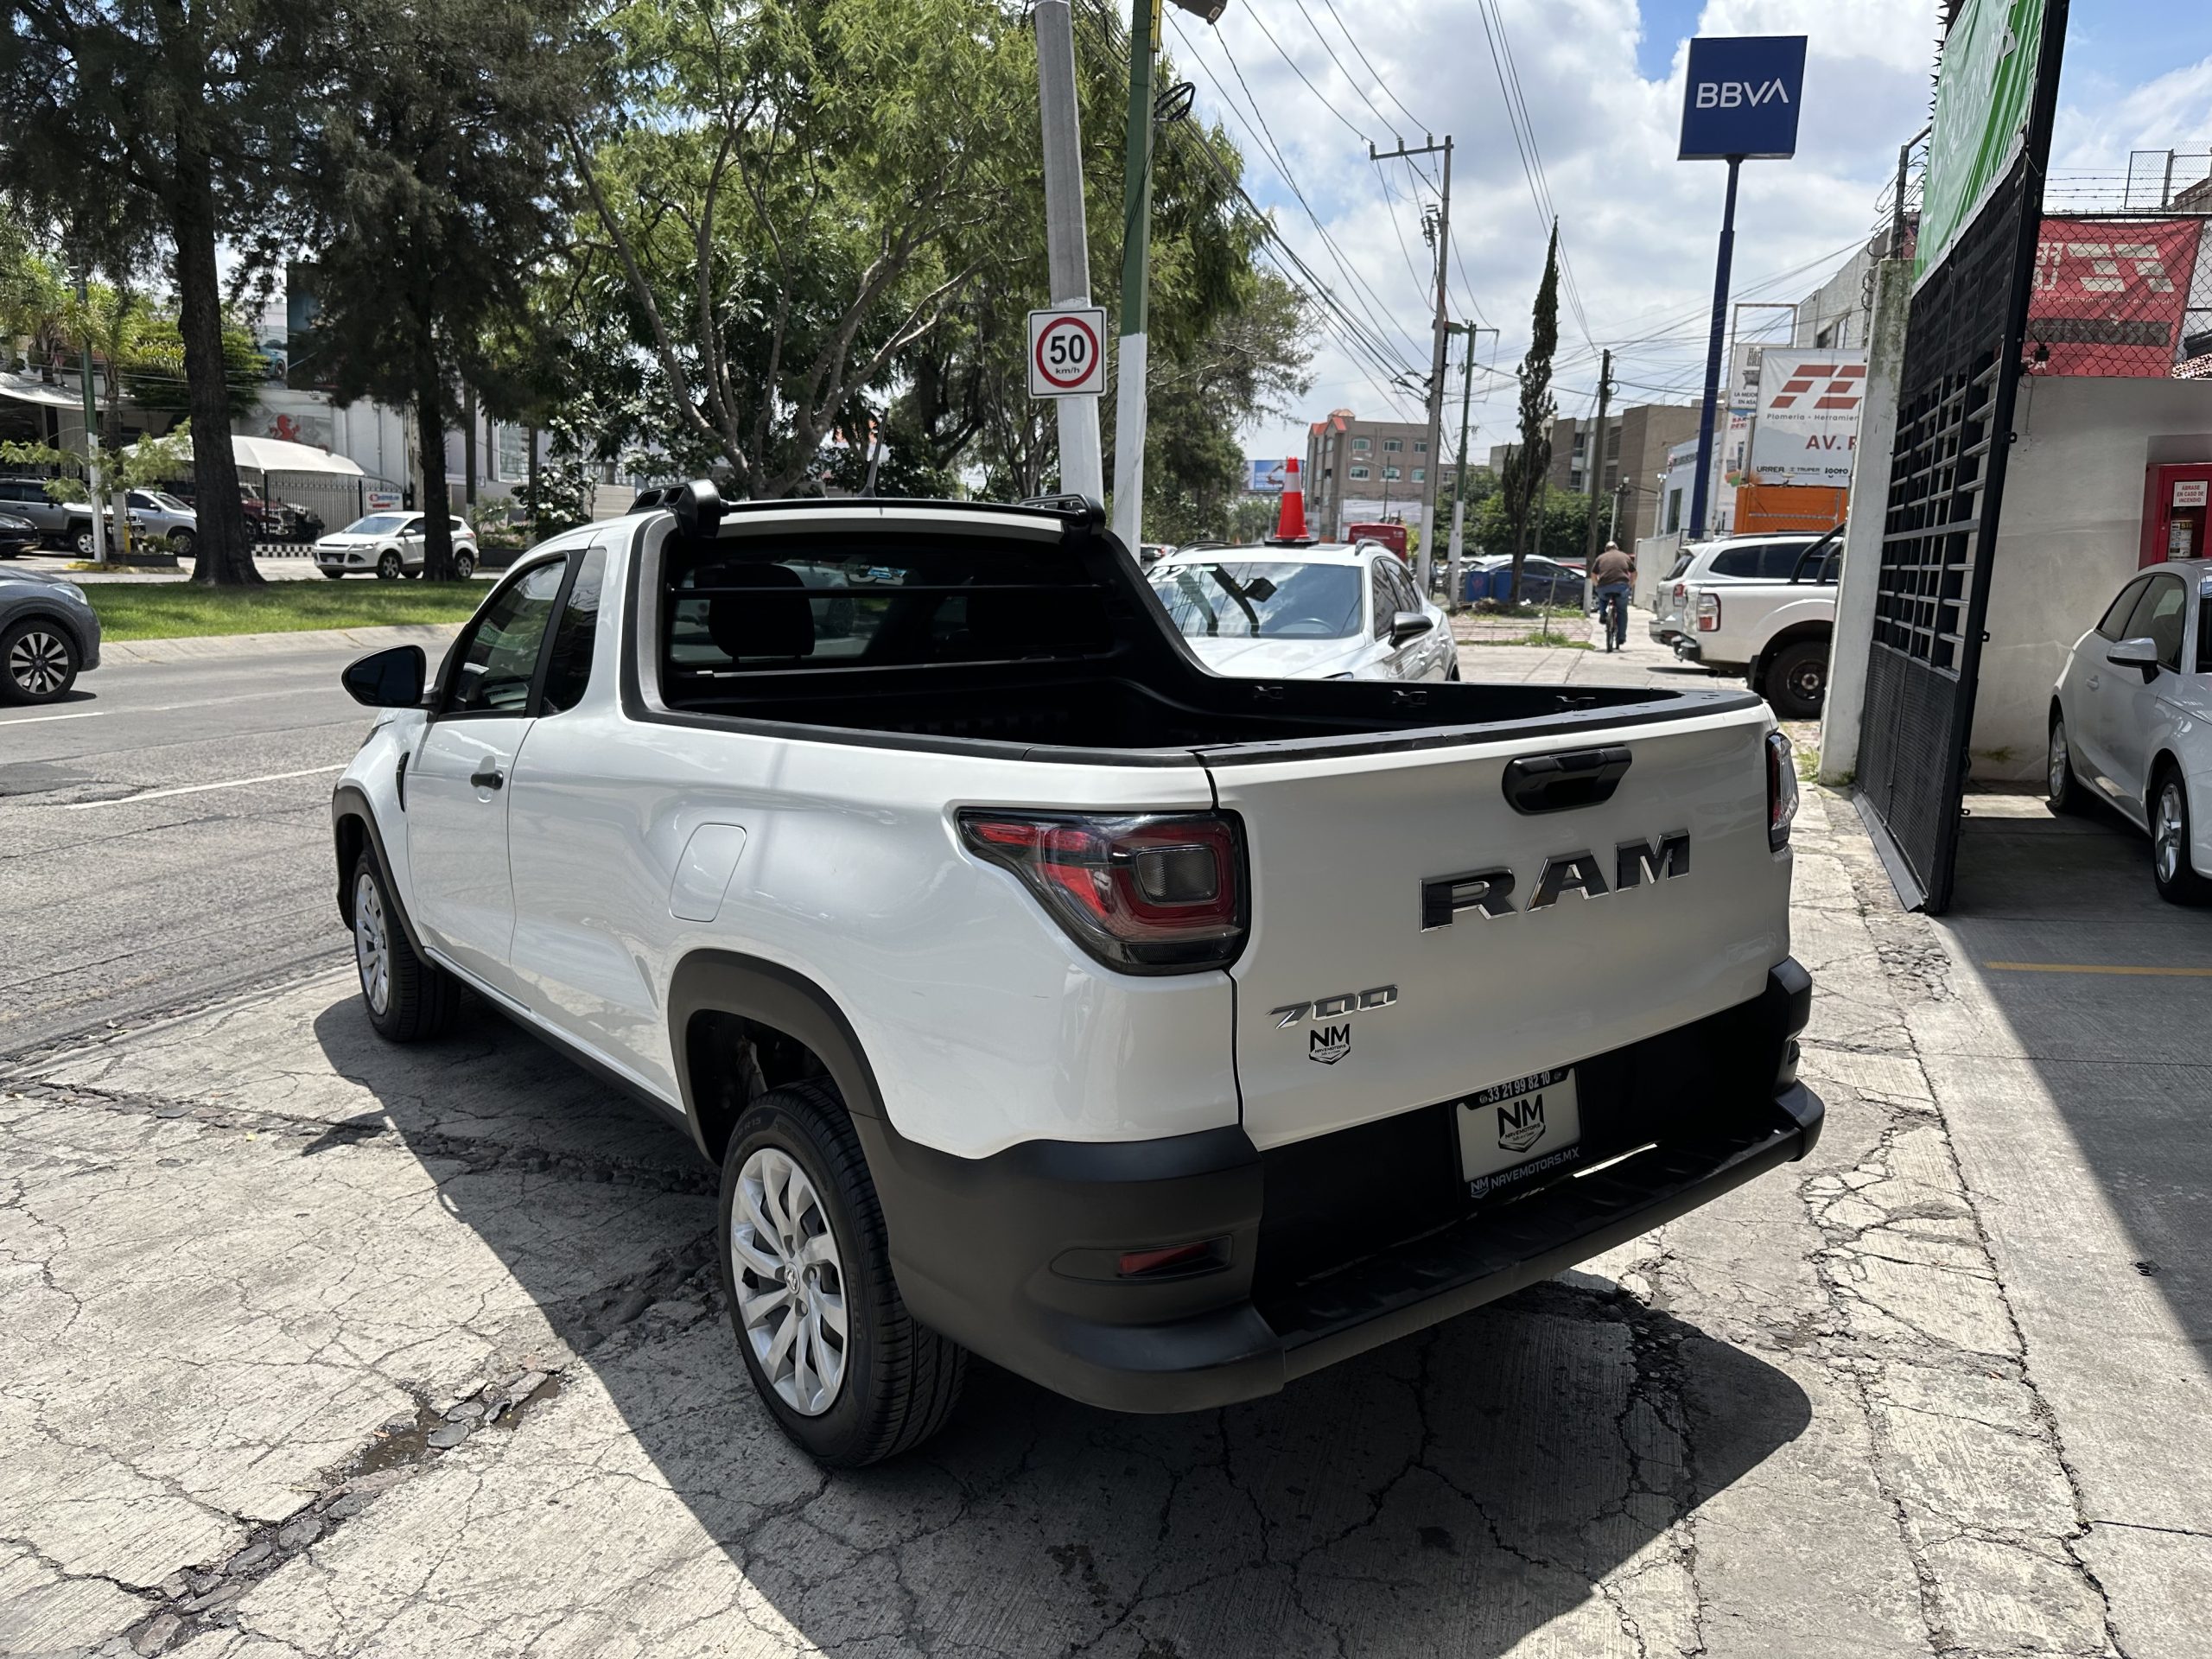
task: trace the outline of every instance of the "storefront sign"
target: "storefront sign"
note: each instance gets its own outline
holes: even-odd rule
[[[1758,412],[1751,439],[1751,471],[1761,483],[1848,486],[1865,391],[1866,360],[1865,351],[1804,350],[1769,346],[1764,353]]]
[[[2110,220],[2045,219],[2041,229],[2031,289],[2026,340],[2032,373],[2050,375],[2170,378],[2196,264],[2202,220]]]
[[[1785,159],[1795,154],[1807,41],[1804,35],[1699,38],[1690,41],[1678,158],[1682,160],[1746,158]]]
[[[1916,285],[1937,266],[1975,217],[2019,154],[2036,82],[2045,0],[1961,0],[1944,42],[1937,83],[1915,266]]]

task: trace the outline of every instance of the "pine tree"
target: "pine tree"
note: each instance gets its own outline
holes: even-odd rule
[[[1519,372],[1520,461],[1509,487],[1508,507],[1512,534],[1510,600],[1519,603],[1522,567],[1550,465],[1552,429],[1557,409],[1551,391],[1553,360],[1558,340],[1557,308],[1558,292],[1557,220],[1551,230],[1544,270],[1533,308],[1530,343]]]

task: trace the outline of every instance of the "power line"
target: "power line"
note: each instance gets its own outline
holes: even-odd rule
[[[1425,133],[1430,130],[1396,97],[1389,81],[1377,72],[1345,23],[1333,0],[1321,0],[1321,3],[1330,11],[1355,54],[1388,99],[1397,106],[1413,125]]]

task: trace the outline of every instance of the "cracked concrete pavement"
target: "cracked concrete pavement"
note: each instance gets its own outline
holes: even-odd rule
[[[1830,1110],[1815,1155],[1535,1290],[1235,1409],[1144,1420],[1090,1411],[983,1367],[948,1434],[892,1466],[825,1477],[780,1440],[746,1385],[708,1263],[713,1179],[685,1142],[486,1013],[429,1050],[392,1050],[370,1034],[345,972],[249,994],[19,1062],[0,1093],[0,1653],[119,1655],[1077,1655],[1997,1656],[2212,1654],[2195,1611],[2212,1600],[2212,1478],[2200,1448],[2212,1404],[2196,1334],[2080,1155],[2052,1091],[1954,933],[1897,909],[1848,804],[1815,791],[1798,829],[1796,946],[1817,987],[1803,1069]]]

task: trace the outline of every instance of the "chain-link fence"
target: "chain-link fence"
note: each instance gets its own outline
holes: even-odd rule
[[[2195,213],[2135,217],[2080,217],[2045,213],[2039,236],[2024,346],[2024,369],[2031,375],[2212,378],[2212,195],[2203,208]]]

